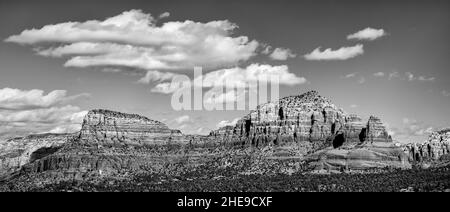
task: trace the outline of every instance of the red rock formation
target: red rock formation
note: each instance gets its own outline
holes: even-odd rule
[[[444,155],[450,154],[450,129],[446,129],[444,130],[436,131],[431,134],[426,142],[422,143],[411,143],[404,145],[404,150],[409,156],[409,160],[415,162],[432,161],[436,161],[440,159]]]
[[[326,98],[319,95],[317,91],[310,91],[301,95],[282,98],[279,101],[267,103],[257,106],[256,110],[252,111],[246,116],[239,120],[235,126],[227,126],[211,132],[210,135],[220,142],[228,143],[253,145],[257,146],[271,144],[277,145],[292,142],[312,142],[316,147],[330,146],[330,143],[336,135],[343,134],[344,138],[346,144],[368,141],[375,142],[390,142],[388,134],[384,126],[378,118],[371,116],[368,122],[364,122],[356,115],[348,115],[341,109],[337,107]]]
[[[128,114],[106,110],[92,110],[84,118],[80,135],[81,141],[88,142],[93,142],[103,144],[118,144],[141,145],[167,144],[171,142],[183,142],[183,136],[181,132],[182,131],[169,129],[165,124],[158,121],[152,120],[142,116],[134,114]]]

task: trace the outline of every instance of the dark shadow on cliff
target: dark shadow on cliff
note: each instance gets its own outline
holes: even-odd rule
[[[30,157],[30,163],[34,162],[34,161],[45,157],[54,153],[60,149],[60,147],[44,147],[39,149],[38,149],[31,154]]]
[[[343,145],[346,140],[344,134],[340,133],[341,134],[337,134],[333,140],[333,148],[337,148]]]

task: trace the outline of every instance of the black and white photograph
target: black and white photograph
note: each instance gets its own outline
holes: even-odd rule
[[[205,209],[233,204],[237,207],[269,207],[278,201],[271,193],[324,192],[450,192],[450,1],[442,0],[296,0],[265,1],[251,0],[0,0],[0,192],[134,192],[183,193],[182,198],[170,200],[177,207],[197,207]],[[200,194],[216,194],[220,192],[241,196],[236,199],[193,199]]]

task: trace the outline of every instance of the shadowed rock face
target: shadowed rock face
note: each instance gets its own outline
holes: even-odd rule
[[[142,145],[167,144],[171,142],[182,142],[183,136],[179,130],[173,130],[168,128],[165,124],[158,121],[152,120],[145,117],[133,114],[128,114],[106,110],[92,110],[84,118],[80,135],[80,140],[86,142],[104,144],[117,144]]]
[[[33,161],[44,157],[57,151],[61,146],[75,138],[75,134],[43,134],[39,135],[33,135],[11,139],[0,143],[0,176],[4,176],[20,169],[24,165]]]
[[[328,141],[334,140],[336,135],[343,136],[347,144],[365,142],[363,141],[391,142],[388,134],[384,126],[378,118],[371,116],[367,122],[363,122],[359,116],[352,114],[348,115],[341,109],[337,107],[326,98],[319,95],[317,91],[310,91],[301,95],[282,98],[279,101],[266,103],[258,106],[255,110],[237,122],[236,126],[227,126],[211,132],[210,135],[219,141],[225,143],[232,143],[253,145],[257,146],[261,145],[274,144],[278,145],[293,142],[313,142],[318,148],[332,145]]]

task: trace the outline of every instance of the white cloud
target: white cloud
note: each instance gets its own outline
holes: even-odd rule
[[[255,63],[250,65],[245,68],[236,67],[234,68],[217,70],[206,74],[203,77],[203,87],[223,86],[248,87],[252,83],[265,80],[272,83],[278,83],[284,85],[294,85],[303,84],[307,82],[305,78],[296,76],[294,73],[289,72],[288,66],[284,65],[277,66],[273,66],[265,64],[259,64]]]
[[[277,84],[291,86],[307,83],[306,79],[289,72],[288,67],[284,65],[278,66],[274,66],[262,64],[252,64],[244,68],[236,67],[227,69],[223,69],[211,72],[198,77],[192,80],[187,79],[183,80],[168,82],[159,82],[150,91],[157,93],[169,94],[184,89],[188,89],[195,87],[210,88],[206,92],[203,99],[203,103],[209,105],[217,105],[223,103],[227,103],[242,101],[246,101],[247,97],[246,95],[249,91],[250,88],[256,88],[258,82],[265,81],[267,86]],[[224,91],[225,88],[231,88]],[[146,82],[148,80],[140,80]],[[233,88],[239,88],[236,90]]]
[[[27,29],[16,35],[11,36],[4,41],[27,45],[40,46],[34,49],[40,55],[52,57],[70,57],[64,65],[70,67],[119,66],[151,70],[173,70],[186,69],[196,66],[201,66],[205,68],[213,68],[231,65],[247,60],[256,54],[259,43],[244,36],[232,36],[233,31],[239,26],[226,20],[211,21],[206,23],[190,21],[191,20],[166,22],[160,26],[156,26],[156,20],[149,14],[144,13],[140,10],[130,10],[113,17],[108,18],[102,21],[96,20],[91,20],[83,22],[69,22],[47,25],[39,29]]]
[[[189,82],[192,86],[199,86],[208,88],[217,87],[221,87],[225,88],[230,87],[248,88],[258,82],[264,80],[269,83],[277,83],[280,85],[289,85],[289,86],[307,83],[305,78],[296,76],[295,74],[289,72],[288,65],[273,66],[264,64],[252,64],[244,68],[236,67],[227,69],[223,69],[207,73],[201,76],[202,80],[202,85],[196,82],[200,82],[200,77],[197,78]],[[179,89],[184,89],[185,87],[181,85],[181,82],[176,83],[168,82],[160,82],[152,90],[153,92],[166,93],[172,93]],[[146,81],[146,79],[142,80],[139,81]],[[149,74],[153,76],[153,73]]]
[[[170,16],[170,13],[169,12],[165,12],[159,15],[159,19],[161,19],[166,18]]]
[[[351,107],[349,108],[358,108],[359,106],[360,105],[353,104],[349,106]]]
[[[431,133],[433,129],[433,127],[425,124],[414,119],[405,118],[404,117],[402,121],[404,125],[405,125],[403,129],[401,130],[403,134],[409,135],[413,135],[420,136]]]
[[[360,84],[362,84],[366,82],[365,77],[360,77],[357,82]]]
[[[390,73],[388,79],[389,80],[396,78],[400,77],[399,76],[399,73],[395,71],[395,72]]]
[[[393,136],[395,140],[397,140],[408,143],[411,142],[422,142],[426,140],[427,136],[433,132],[436,128],[423,122],[418,121],[414,119],[407,118],[403,118],[402,121],[403,125],[399,127],[389,127],[388,130],[389,134]]]
[[[443,96],[448,97],[450,97],[450,92],[446,90],[442,90],[442,92],[441,92]]]
[[[34,89],[32,90],[24,90],[9,88],[0,89],[0,109],[17,110],[31,109],[38,108],[44,108],[66,103],[81,97],[88,97],[90,94],[81,94],[73,96],[66,96],[67,92],[64,90],[56,90],[52,91],[45,95],[43,90]]]
[[[349,40],[353,39],[360,40],[368,40],[372,41],[384,36],[388,35],[387,34],[384,29],[374,29],[369,27],[352,34],[348,35],[347,38]]]
[[[187,123],[191,121],[190,117],[188,115],[185,115],[175,118],[175,122],[179,124]]]
[[[175,77],[180,75],[178,74],[167,72],[152,71],[148,71],[145,76],[138,80],[138,83],[147,84],[148,84],[151,82],[159,82],[164,81],[171,80]]]
[[[332,50],[331,48],[326,49],[322,51],[320,50],[321,46],[315,49],[310,53],[303,56],[307,60],[345,60],[356,57],[356,56],[361,55],[364,53],[363,46],[362,44],[356,44],[358,45],[347,47],[342,47],[336,50]]]
[[[82,94],[71,96],[66,96],[66,90],[58,90],[52,91],[45,95],[44,91],[37,89],[29,90],[25,90],[6,88],[0,89],[0,138],[21,136],[29,134],[50,132],[55,133],[65,133],[78,131],[81,127],[82,120],[87,112],[82,110],[76,106],[68,105],[68,103],[76,99],[89,96],[89,94]]]
[[[223,93],[222,89],[213,88],[209,90],[208,90],[205,95],[204,102],[206,105],[215,105],[219,104],[236,102],[241,101],[245,101],[246,99],[246,92],[245,90],[241,90],[235,91],[237,90],[231,90],[224,92]]]
[[[232,126],[236,125],[236,124],[239,120],[241,118],[235,118],[235,119],[231,121],[227,120],[223,120],[219,122],[216,126],[218,128],[224,127],[227,126]]]
[[[80,130],[83,118],[87,113],[87,111],[82,111],[79,107],[69,105],[61,107],[55,107],[25,110],[15,111],[17,110],[0,110],[0,137],[12,137],[21,136],[29,134],[50,132],[55,133],[68,133],[75,132]]]
[[[414,81],[416,80],[424,82],[431,82],[435,80],[435,77],[418,76],[415,76],[413,73],[409,72],[405,72],[406,79],[409,81]]]
[[[415,80],[415,76],[411,73],[410,72],[406,72],[405,75],[407,76],[407,80],[410,81],[411,81]]]
[[[266,45],[262,51],[261,53],[267,55],[269,55],[272,48],[270,45]]]
[[[270,58],[274,60],[287,60],[288,58],[292,58],[296,57],[296,54],[292,53],[293,52],[289,49],[285,48],[277,48],[270,54]]]
[[[419,76],[417,79],[420,81],[434,81],[435,79],[435,77],[431,77]]]
[[[351,73],[344,76],[341,78],[350,78],[357,77],[355,76],[359,73],[357,72],[353,72],[355,73]]]
[[[351,73],[343,76],[340,78],[345,79],[355,78],[359,75],[360,75],[359,72],[353,72],[355,73]],[[362,84],[366,82],[366,80],[364,76],[360,76],[359,77],[357,81],[358,84]]]
[[[385,75],[385,73],[383,72],[379,72],[372,74],[376,77],[384,77]]]

